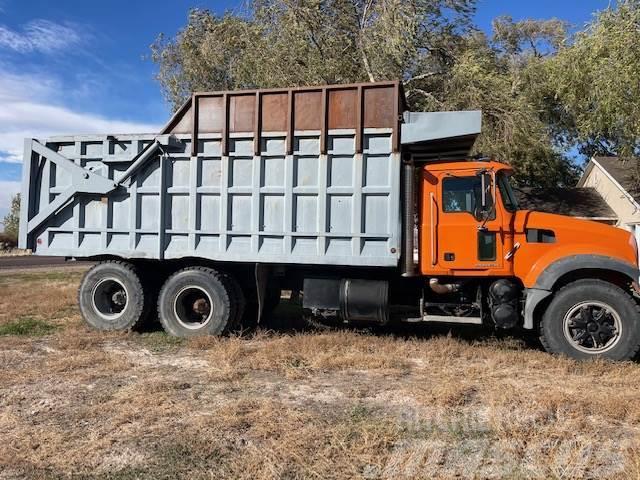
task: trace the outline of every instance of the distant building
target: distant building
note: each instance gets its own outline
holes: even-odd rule
[[[616,214],[599,193],[593,188],[581,188],[575,187],[571,188],[555,187],[553,188],[518,188],[514,189],[520,208],[529,210],[566,215],[613,225],[617,225],[618,219]]]
[[[615,225],[630,231],[634,233],[637,241],[640,245],[640,178],[638,174],[640,170],[637,161],[624,161],[616,157],[594,157],[589,162],[581,178],[578,183],[578,187],[594,189],[615,214],[617,218]]]

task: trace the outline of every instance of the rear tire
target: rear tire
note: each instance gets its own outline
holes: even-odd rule
[[[600,357],[615,360],[629,360],[634,358],[640,348],[640,315],[637,304],[631,296],[615,285],[601,280],[587,279],[573,282],[558,291],[544,313],[540,328],[540,339],[547,352],[561,354],[580,360]]]
[[[190,337],[208,335],[220,335],[234,327],[238,313],[238,303],[237,294],[226,276],[210,268],[202,267],[189,267],[178,271],[169,277],[161,288],[158,300],[158,311],[160,322],[167,333],[179,337]]]
[[[242,328],[243,318],[245,312],[246,304],[244,293],[238,282],[232,275],[226,273],[221,275],[223,281],[230,297],[231,307],[233,312],[232,321],[227,330]]]
[[[146,318],[150,310],[150,296],[144,287],[137,270],[133,265],[120,261],[105,261],[96,265],[85,273],[78,290],[78,301],[82,317],[92,328],[105,331],[114,330],[129,330],[142,323]]]

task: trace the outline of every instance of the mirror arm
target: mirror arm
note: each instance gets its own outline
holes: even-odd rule
[[[492,193],[493,199],[492,210],[495,211],[497,210],[497,186],[496,173],[493,169],[491,172],[492,182]]]

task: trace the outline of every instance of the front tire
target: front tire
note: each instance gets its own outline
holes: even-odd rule
[[[630,360],[636,356],[640,347],[640,315],[637,304],[631,296],[617,286],[601,280],[585,279],[570,283],[557,292],[545,312],[540,327],[540,340],[547,351],[565,355],[574,359],[604,358],[615,360]]]
[[[158,311],[160,322],[167,333],[179,337],[190,337],[208,335],[220,335],[234,327],[238,316],[238,293],[226,276],[210,268],[202,267],[189,267],[178,271],[169,277],[161,288],[158,300]]]

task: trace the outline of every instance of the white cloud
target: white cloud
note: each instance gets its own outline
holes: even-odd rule
[[[96,133],[109,134],[138,133],[153,133],[160,131],[160,126],[146,123],[140,123],[108,118],[96,114],[76,111],[60,103],[61,92],[68,88],[48,72],[37,72],[29,74],[13,73],[0,64],[0,177],[2,174],[3,162],[21,162],[24,138],[44,138],[55,135],[86,134]],[[1,223],[9,209],[11,199],[20,189],[20,183],[15,181],[0,180],[0,232],[3,227]]]
[[[22,162],[23,138],[43,138],[54,135],[103,133],[107,134],[138,133],[151,133],[159,131],[159,125],[132,122],[106,118],[102,116],[90,113],[78,112],[57,103],[56,99],[60,97],[59,93],[63,87],[52,77],[43,73],[23,74],[4,72],[0,68],[0,162]]]
[[[6,102],[25,99],[38,100],[46,99],[57,89],[62,87],[52,76],[42,72],[36,72],[29,74],[24,74],[12,73],[7,65],[0,64],[0,103],[4,104]]]
[[[0,116],[0,161],[15,162],[21,162],[24,138],[44,138],[55,135],[102,133],[107,134],[138,133],[153,133],[159,131],[159,127],[155,125],[137,123],[107,119],[96,115],[75,112],[63,107],[27,102],[14,102],[3,106]],[[2,152],[7,152],[4,156]]]
[[[38,19],[28,23],[19,31],[0,25],[0,46],[17,52],[24,53],[36,52],[49,53],[63,50],[69,47],[76,46],[82,43],[83,35],[78,27],[71,24],[61,24],[42,19]]]
[[[66,54],[81,54],[99,63],[89,52],[82,52],[83,45],[93,38],[86,26],[37,19],[16,29],[0,23],[0,54],[18,54],[19,61],[8,63],[0,61],[0,178],[6,178],[7,171],[15,171],[15,167],[8,168],[6,162],[18,163],[22,161],[24,138],[45,138],[53,135],[147,133],[159,132],[160,126],[142,122],[135,122],[107,117],[98,113],[81,111],[71,106],[78,101],[78,93],[90,88],[90,97],[98,97],[97,87],[86,78],[71,80],[68,75],[64,77],[55,74],[59,64],[40,61],[35,64],[28,54]],[[19,191],[19,182],[0,179],[0,223],[7,212],[12,196]],[[6,4],[5,0],[0,0],[0,13]],[[109,80],[116,81],[106,72]]]
[[[4,218],[9,211],[9,207],[12,199],[14,195],[20,191],[20,182],[6,181],[0,181],[0,231],[4,230],[3,229],[3,222]]]

